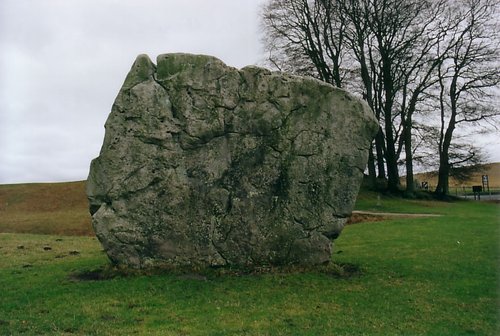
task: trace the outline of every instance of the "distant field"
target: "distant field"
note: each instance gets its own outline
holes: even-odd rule
[[[494,189],[496,190],[500,189],[500,163],[498,162],[496,163],[491,163],[482,165],[480,171],[476,173],[472,176],[470,180],[463,182],[456,181],[452,177],[450,180],[450,188],[454,188],[471,187],[474,185],[482,185],[482,175],[488,175],[490,189]],[[414,178],[420,182],[427,181],[432,190],[437,184],[437,175],[434,173],[421,173],[419,174],[415,174]],[[403,184],[405,179],[402,179]]]
[[[85,181],[60,183],[21,184],[0,185],[0,232],[32,233],[41,234],[74,235],[93,235],[87,200],[85,194]]]

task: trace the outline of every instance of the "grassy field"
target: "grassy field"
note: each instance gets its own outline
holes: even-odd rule
[[[276,269],[245,273],[228,270],[209,270],[199,274],[166,271],[140,274],[112,269],[97,240],[91,236],[39,235],[0,232],[0,335],[306,335],[499,335],[500,284],[499,204],[460,201],[452,203],[406,200],[363,193],[356,204],[358,210],[442,214],[438,217],[418,218],[402,218],[348,225],[336,243],[333,255],[335,264],[317,269]],[[65,221],[55,226],[57,232],[65,232]],[[0,214],[5,223],[5,208]],[[11,208],[9,214],[18,216]],[[25,220],[23,228],[30,227]],[[25,203],[18,199],[18,206]]]
[[[20,184],[0,185],[0,232],[70,235],[85,235],[90,236],[94,235],[91,225],[91,221],[88,209],[88,202],[85,195],[85,181],[77,181],[79,182],[60,183]]]
[[[451,191],[461,191],[462,187],[469,189],[474,185],[482,185],[482,175],[488,175],[490,189],[498,191],[500,188],[500,161],[495,163],[490,163],[482,165],[478,171],[472,175],[468,181],[458,181],[453,178],[450,178],[450,185]],[[430,190],[432,190],[436,187],[438,178],[436,172],[431,173],[423,173],[415,174],[414,178],[420,182],[427,181],[429,184]],[[404,178],[402,178],[400,183],[405,184],[406,182]]]

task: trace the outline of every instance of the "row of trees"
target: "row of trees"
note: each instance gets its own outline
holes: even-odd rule
[[[400,187],[399,165],[406,167],[406,192],[411,195],[414,191],[413,165],[425,163],[429,154],[439,158],[439,177],[436,192],[445,195],[449,193],[448,178],[454,169],[480,159],[478,149],[469,143],[460,143],[459,131],[469,129],[466,125],[495,127],[499,114],[498,107],[500,75],[498,70],[500,43],[498,24],[499,4],[497,0],[269,0],[262,12],[262,23],[269,62],[279,70],[313,76],[328,83],[356,92],[368,102],[380,124],[380,128],[370,151],[368,171],[373,183],[383,178],[389,191],[398,191]]]

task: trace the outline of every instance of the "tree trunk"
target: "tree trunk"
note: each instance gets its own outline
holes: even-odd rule
[[[393,110],[395,94],[394,84],[394,77],[392,71],[392,61],[391,56],[386,47],[386,43],[383,36],[377,36],[378,44],[380,48],[382,68],[382,73],[383,89],[385,97],[385,104],[383,104],[383,112],[385,131],[385,139],[386,147],[385,154],[387,170],[388,186],[388,192],[398,193],[400,184],[398,168],[398,156],[396,150],[395,138],[393,129],[394,125],[393,118]]]
[[[370,184],[372,189],[375,189],[377,186],[377,180],[375,164],[375,158],[373,152],[373,143],[372,143],[369,150],[368,165],[368,172]]]
[[[449,123],[443,138],[442,147],[440,151],[440,162],[438,176],[438,184],[436,188],[436,193],[437,193],[444,197],[449,194],[449,176],[450,172],[449,151],[453,136],[453,132],[455,128],[456,120],[456,113],[452,113]],[[452,102],[452,111],[455,106]]]
[[[450,84],[448,92],[448,96],[450,100],[450,117],[445,132],[444,127],[445,109],[443,100],[445,88],[442,78],[440,78],[441,94],[440,98],[441,110],[441,132],[439,148],[440,164],[438,174],[438,183],[435,192],[443,197],[449,194],[449,175],[450,171],[449,152],[454,130],[456,126],[457,111],[457,102],[458,98],[457,91],[458,74],[455,73]]]
[[[449,178],[450,168],[448,154],[446,153],[441,153],[440,158],[440,162],[438,174],[438,183],[436,188],[435,193],[440,195],[440,196],[444,197],[449,194]]]
[[[414,95],[410,101],[406,115],[403,125],[404,126],[402,135],[404,143],[405,156],[406,160],[405,162],[406,172],[406,190],[405,192],[407,197],[415,197],[415,187],[413,169],[413,160],[412,137],[412,131],[413,127],[412,116],[415,109],[416,102],[418,95]]]
[[[384,160],[385,144],[384,135],[381,128],[379,128],[379,130],[375,138],[376,156],[377,166],[377,178],[380,179],[385,179],[386,177]]]
[[[411,126],[406,125],[403,133],[404,139],[404,144],[406,160],[405,164],[406,166],[406,195],[409,197],[413,197],[415,193],[415,188],[413,170],[413,154],[411,142]]]
[[[399,188],[400,184],[398,168],[397,163],[398,159],[396,151],[395,143],[394,139],[392,117],[392,103],[387,103],[384,116],[385,120],[385,133],[386,149],[385,154],[387,169],[388,186],[388,191],[395,193],[399,192]],[[388,100],[390,98],[385,98]]]
[[[400,184],[399,178],[399,174],[397,164],[397,158],[396,154],[394,141],[392,137],[392,128],[388,135],[386,135],[387,145],[386,155],[387,167],[388,189],[391,192],[398,192]]]

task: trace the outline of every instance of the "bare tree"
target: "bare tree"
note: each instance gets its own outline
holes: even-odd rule
[[[356,91],[361,91],[364,98],[373,111],[377,120],[380,123],[382,112],[378,92],[380,87],[379,80],[380,77],[377,65],[376,53],[372,52],[374,49],[374,37],[370,30],[368,18],[370,14],[370,10],[371,6],[369,1],[345,0],[337,0],[339,11],[348,23],[346,25],[345,38],[347,42],[346,46],[350,49],[352,56],[357,60],[358,65],[354,67],[351,73],[361,78],[361,82],[355,78],[350,78],[350,85]],[[373,187],[377,185],[377,178],[384,181],[386,177],[385,162],[385,139],[383,129],[380,128],[375,138],[374,145],[376,151],[376,155],[373,154],[373,144],[369,151],[368,169]],[[375,162],[378,164],[375,170]]]
[[[479,123],[495,115],[488,101],[488,89],[497,84],[498,79],[491,67],[497,54],[498,39],[486,36],[491,17],[496,7],[495,0],[270,0],[263,10],[262,19],[270,62],[279,69],[313,76],[337,86],[349,88],[367,100],[381,126],[374,143],[375,154],[370,150],[368,169],[371,176],[383,178],[387,175],[387,182],[389,191],[398,191],[400,186],[398,163],[404,162],[406,167],[407,193],[413,194],[413,157],[416,147],[413,143],[414,118],[432,96],[432,90],[438,90],[441,130],[438,147],[443,168],[443,176],[447,174],[445,162],[451,161],[446,156],[452,146],[453,128],[462,123]]]
[[[268,38],[268,51],[276,53],[276,48],[280,49],[287,65],[299,61],[302,65],[307,64],[298,54],[305,56],[314,67],[317,77],[338,86],[343,85],[343,64],[351,67],[345,74],[353,73],[360,75],[361,81],[352,80],[350,85],[363,95],[374,112],[382,127],[376,137],[375,143],[378,177],[385,177],[387,166],[388,188],[392,191],[398,191],[399,185],[398,160],[405,140],[411,142],[411,117],[421,93],[429,87],[432,70],[437,66],[439,60],[429,61],[429,52],[435,47],[436,41],[442,39],[442,28],[436,19],[442,10],[443,1],[410,0],[272,0],[266,8],[263,16]],[[353,57],[357,63],[346,63],[343,57],[347,55]],[[407,161],[411,177],[411,156]],[[422,77],[416,74],[420,71],[426,71]],[[374,167],[369,167],[370,174],[374,174]],[[272,62],[277,65],[276,59],[271,58]],[[407,94],[411,96],[407,105]]]
[[[457,181],[465,181],[469,180],[471,176],[481,170],[481,165],[485,163],[487,158],[482,150],[468,140],[475,135],[465,133],[459,136],[455,134],[454,139],[449,148],[449,177],[453,178]],[[414,161],[418,166],[426,171],[431,172],[434,176],[438,177],[439,173],[439,161],[434,159],[439,155],[439,142],[441,135],[441,131],[439,126],[431,126],[423,124],[415,123],[414,128],[415,137]]]
[[[451,37],[453,47],[450,51],[446,60],[438,69],[439,77],[440,126],[439,139],[439,162],[438,183],[435,192],[443,196],[449,194],[449,177],[456,158],[451,157],[454,135],[456,128],[463,125],[476,125],[486,122],[496,122],[496,118],[500,115],[495,98],[498,92],[500,81],[500,75],[498,70],[500,46],[500,40],[497,20],[498,14],[498,2],[494,0],[464,0],[455,2],[456,6],[451,8],[455,16],[460,19],[460,23]],[[474,157],[473,152],[458,159],[462,162],[470,161]]]
[[[380,76],[378,77],[382,82],[379,86],[379,97],[385,128],[386,151],[389,185],[389,190],[396,190],[399,179],[397,169],[403,147],[405,152],[406,178],[406,189],[408,196],[414,193],[412,147],[413,114],[417,111],[418,104],[425,98],[424,93],[436,82],[435,70],[442,62],[445,51],[438,48],[439,44],[444,38],[449,27],[447,20],[442,14],[446,1],[410,1],[372,0],[373,13],[368,16],[372,32],[376,40],[375,49],[379,51]]]
[[[463,183],[470,180],[474,174],[482,171],[482,165],[486,161],[481,149],[469,143],[458,144],[455,142],[450,149],[450,173],[449,177],[454,179],[456,181]]]
[[[344,48],[344,21],[339,18],[338,8],[335,1],[281,0],[272,0],[266,6],[262,15],[262,23],[266,33],[265,45],[269,55],[268,60],[280,70],[286,70],[296,73],[314,76],[321,80],[341,88],[345,75],[342,68]]]

